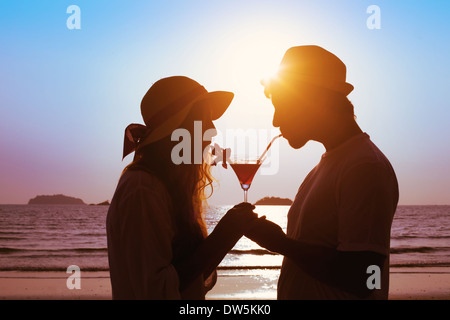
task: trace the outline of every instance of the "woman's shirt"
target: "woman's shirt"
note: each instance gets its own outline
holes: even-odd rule
[[[164,185],[153,175],[146,171],[140,170],[126,170],[120,179],[109,209],[106,222],[107,230],[108,253],[113,299],[204,299],[205,294],[203,276],[196,279],[187,289],[180,293],[179,288],[179,280],[177,272],[172,264],[173,256],[172,246],[175,235],[175,230],[171,207],[171,199]]]

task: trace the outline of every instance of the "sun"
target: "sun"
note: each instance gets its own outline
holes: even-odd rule
[[[234,43],[234,48],[227,60],[228,62],[228,69],[230,73],[232,85],[238,94],[253,97],[255,93],[261,95],[261,81],[274,75],[276,71],[284,53],[288,47],[288,40],[282,34],[268,33],[260,30],[257,32],[252,32],[241,35]]]
[[[292,44],[292,39],[284,33],[260,28],[254,23],[240,28],[231,33],[221,45],[222,49],[217,60],[220,66],[219,76],[225,87],[235,93],[235,97],[231,106],[225,115],[224,119],[230,119],[225,125],[245,128],[264,126],[271,129],[273,110],[270,100],[265,97],[261,80],[274,76],[285,52]]]

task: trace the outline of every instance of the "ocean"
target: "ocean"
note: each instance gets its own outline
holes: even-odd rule
[[[68,266],[76,265],[85,271],[108,271],[107,246],[105,224],[108,206],[68,205],[0,205],[0,271],[57,271],[66,270]],[[392,267],[437,267],[450,266],[450,206],[399,206],[394,219],[391,234],[391,251],[390,262]],[[231,270],[271,269],[277,270],[281,267],[282,256],[270,252],[260,247],[244,236],[227,255],[221,263],[218,269]],[[280,225],[285,231],[289,206],[257,206],[255,212]],[[211,206],[206,213],[206,221],[210,232],[231,206]]]

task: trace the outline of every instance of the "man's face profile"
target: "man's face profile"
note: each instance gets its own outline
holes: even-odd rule
[[[292,92],[286,90],[278,89],[271,92],[271,99],[274,107],[273,126],[279,128],[284,137],[294,149],[298,149],[302,147],[310,140],[314,138],[314,132],[318,127],[318,113],[315,107],[314,101],[309,94],[300,93],[300,91]]]

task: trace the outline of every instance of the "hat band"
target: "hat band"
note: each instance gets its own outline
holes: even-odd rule
[[[292,82],[299,82],[308,83],[320,87],[333,91],[339,92],[347,95],[353,90],[353,86],[344,80],[330,79],[325,77],[309,75],[296,75],[284,74],[281,76],[277,76],[280,78],[288,78]]]
[[[129,124],[125,130],[123,156],[122,160],[129,154],[136,150],[141,142],[146,138],[159,126],[171,117],[172,115],[177,113],[184,109],[192,101],[199,96],[207,92],[203,86],[199,86],[169,104],[160,110],[146,122],[147,126],[140,124]]]

